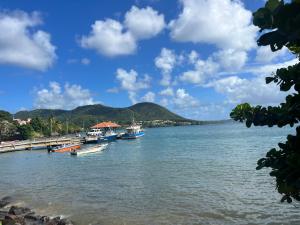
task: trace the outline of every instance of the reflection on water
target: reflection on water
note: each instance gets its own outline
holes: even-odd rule
[[[292,130],[286,129],[253,128],[247,129],[239,124],[219,125],[165,128],[148,129],[144,137],[138,140],[125,141],[121,140],[110,144],[106,151],[79,157],[72,157],[68,154],[47,154],[45,150],[26,152],[20,152],[0,155],[0,195],[12,195],[43,213],[55,215],[61,214],[68,216],[79,224],[300,224],[300,210],[292,205],[279,203],[280,196],[275,191],[273,179],[268,176],[267,170],[255,171],[256,161],[263,156],[268,149],[275,146],[277,142],[285,140],[285,135]]]

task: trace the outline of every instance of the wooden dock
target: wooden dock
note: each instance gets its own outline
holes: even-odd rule
[[[48,148],[64,144],[75,144],[82,143],[82,139],[81,138],[73,137],[59,137],[55,138],[48,138],[32,140],[20,141],[15,141],[13,142],[0,144],[0,153],[4,153],[18,151],[26,150],[30,150],[34,148]]]

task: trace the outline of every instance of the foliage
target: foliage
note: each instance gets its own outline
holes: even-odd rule
[[[1,110],[0,111],[0,121],[4,121],[4,120],[8,121],[12,121],[12,116],[9,112]]]
[[[8,120],[2,120],[4,121],[0,121],[0,141],[6,140],[15,135],[17,129],[15,125],[13,123],[6,121]]]
[[[245,121],[248,128],[253,124],[255,126],[267,126],[271,127],[276,125],[282,127],[287,125],[294,126],[300,121],[300,64],[298,63],[295,65],[279,69],[271,76],[266,78],[266,83],[268,84],[273,82],[279,86],[281,91],[290,93],[295,90],[293,94],[288,94],[286,101],[277,106],[271,106],[267,107],[257,106],[253,107],[246,103],[239,105],[232,111],[231,116],[233,119],[241,122]],[[264,31],[257,42],[259,46],[270,46],[272,51],[277,51],[286,47],[299,58],[300,52],[300,0],[295,0],[287,3],[277,0],[268,0],[263,8],[258,9],[253,15],[254,16],[253,23],[261,29],[261,32]],[[257,170],[267,167],[272,169],[269,175],[276,178],[276,186],[279,193],[283,195],[281,202],[286,201],[290,203],[294,200],[300,201],[300,125],[296,129],[296,135],[288,135],[286,143],[278,143],[278,149],[272,148],[266,155],[266,157],[259,160]]]
[[[77,108],[69,111],[63,110],[56,110],[42,109],[30,111],[26,111],[18,112],[16,115],[17,118],[30,118],[39,117],[43,119],[47,119],[51,116],[64,123],[68,120],[70,124],[74,124],[80,127],[84,127],[86,128],[98,122],[105,121],[113,121],[118,122],[121,124],[129,124],[132,120],[132,116],[134,115],[136,121],[164,120],[181,121],[190,121],[182,117],[171,112],[165,108],[156,104],[152,103],[139,103],[130,107],[122,108],[116,108],[104,106],[99,104],[95,105],[91,105],[83,106]]]
[[[21,138],[25,140],[30,139],[34,138],[33,137],[34,131],[31,125],[29,124],[25,124],[27,125],[21,125],[17,127],[18,132]]]

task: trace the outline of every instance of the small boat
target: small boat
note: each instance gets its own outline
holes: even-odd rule
[[[141,126],[134,123],[132,125],[126,128],[126,132],[122,137],[122,139],[136,139],[140,137],[144,136],[145,133],[144,132],[141,128]]]
[[[91,130],[85,134],[87,134],[87,136],[101,136],[103,133],[101,129],[97,128],[91,128]]]
[[[107,141],[109,142],[114,141],[118,138],[117,137],[118,134],[114,131],[110,129],[106,131],[103,136],[102,136],[98,139],[100,142]]]
[[[53,152],[57,152],[61,153],[68,152],[78,149],[82,148],[81,147],[80,144],[63,144],[65,145],[61,145],[57,147],[52,148],[50,151]]]
[[[92,147],[86,148],[79,150],[73,150],[69,153],[72,155],[81,155],[86,154],[93,153],[97,152],[102,151],[109,145],[107,144],[99,144],[101,145],[97,145]]]

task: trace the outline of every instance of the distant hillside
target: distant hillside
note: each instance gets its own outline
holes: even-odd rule
[[[99,104],[95,105],[90,105],[78,107],[72,110],[61,110],[39,109],[34,110],[30,111],[21,111],[15,114],[15,117],[22,119],[37,117],[48,118],[52,116],[58,119],[63,121],[68,120],[80,126],[85,122],[85,126],[89,126],[92,124],[102,121],[113,121],[117,122],[121,124],[130,123],[134,115],[136,121],[168,120],[177,121],[191,121],[180,116],[159,105],[152,103],[139,103],[130,107],[122,108],[115,108],[102,105]]]

